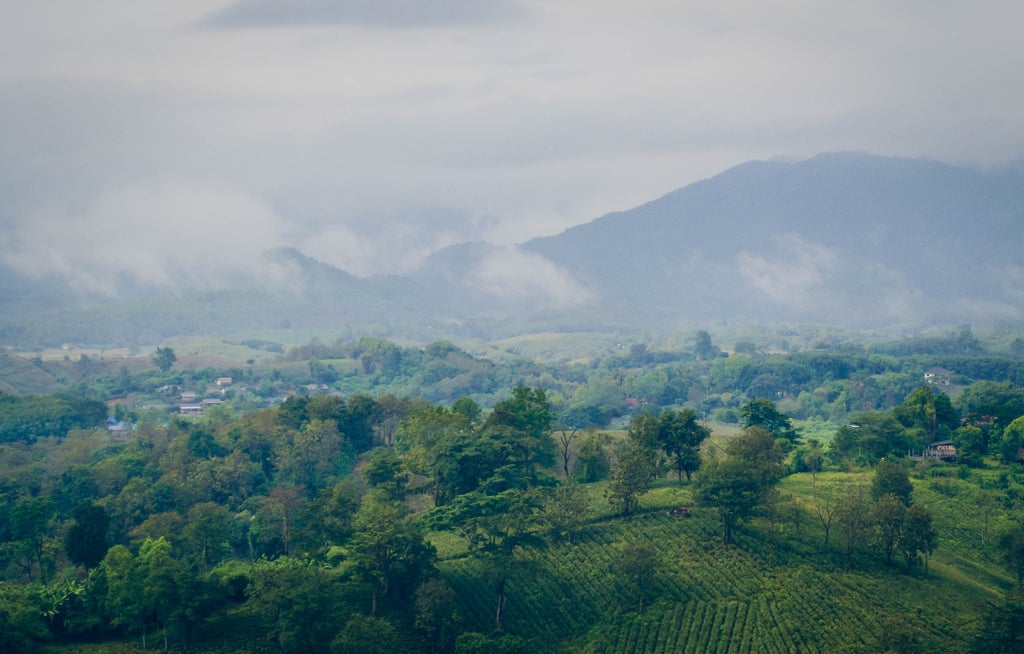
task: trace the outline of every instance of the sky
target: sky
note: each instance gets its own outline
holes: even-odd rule
[[[266,250],[287,246],[358,275],[408,272],[439,248],[466,240],[512,245],[627,209],[752,159],[797,158],[839,149],[931,159],[973,166],[991,166],[1024,160],[1024,43],[1019,38],[1024,2],[752,0],[606,2],[602,0],[174,0],[0,0],[0,261],[32,275],[64,275],[82,289],[110,291],[124,272],[153,284],[226,283],[239,275],[272,282],[283,273],[259,261]]]

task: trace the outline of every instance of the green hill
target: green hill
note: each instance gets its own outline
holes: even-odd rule
[[[737,546],[723,546],[714,509],[694,509],[690,518],[673,517],[668,509],[691,501],[689,488],[665,486],[645,496],[640,514],[630,521],[603,516],[581,532],[575,542],[522,551],[508,584],[509,600],[505,610],[507,631],[526,637],[537,651],[632,653],[707,652],[801,652],[876,651],[881,638],[894,633],[907,634],[923,651],[966,652],[987,602],[997,600],[1012,582],[981,543],[983,529],[979,512],[969,510],[978,487],[969,481],[943,478],[957,495],[951,498],[935,490],[927,480],[916,481],[916,500],[934,511],[941,542],[927,569],[908,570],[901,560],[887,567],[881,556],[867,551],[858,555],[850,569],[835,541],[824,549],[822,526],[811,510],[810,475],[795,475],[781,484],[782,499],[773,522],[765,515],[746,525]],[[439,567],[459,596],[466,628],[488,633],[494,626],[495,594],[477,560],[452,554]],[[640,613],[638,597],[615,569],[622,543],[642,539],[652,541],[658,553],[655,579]],[[818,475],[818,484],[868,483],[868,473]]]
[[[23,395],[24,394],[48,394],[57,393],[65,390],[65,386],[59,382],[51,375],[34,364],[31,360],[17,356],[5,354],[0,354],[0,392]]]

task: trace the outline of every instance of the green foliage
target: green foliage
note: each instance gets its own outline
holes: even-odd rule
[[[154,365],[163,372],[165,373],[169,371],[177,360],[176,354],[172,348],[168,347],[158,347],[155,351],[153,357]]]
[[[375,489],[364,495],[359,509],[353,519],[354,532],[349,541],[352,561],[357,572],[372,588],[372,602],[371,615],[376,615],[378,598],[408,598],[419,582],[430,569],[435,553],[434,548],[424,541],[415,524],[407,519],[407,509],[381,489]]]
[[[723,530],[723,543],[732,543],[734,530],[739,522],[752,514],[755,508],[765,501],[771,488],[781,478],[783,453],[771,433],[764,429],[755,427],[746,430],[729,442],[725,458],[708,462],[697,475],[694,499],[702,506],[713,507],[718,510]]]
[[[891,495],[908,507],[912,502],[913,487],[910,481],[907,469],[899,463],[884,458],[875,465],[871,488],[872,498],[876,501],[887,495]]]
[[[884,551],[887,563],[891,563],[893,554],[899,544],[907,514],[907,509],[904,503],[894,495],[886,494],[877,499],[872,509],[872,521],[874,525],[874,536],[876,541]]]
[[[831,452],[832,458],[838,461],[854,461],[872,463],[884,457],[892,455],[903,456],[911,445],[905,437],[903,426],[890,413],[880,412],[869,412],[853,416],[849,423],[838,430],[832,443]]]
[[[922,556],[926,567],[929,558],[938,545],[938,535],[933,525],[933,516],[929,510],[919,505],[914,505],[908,509],[899,539],[899,550],[905,557],[908,567],[912,567],[917,564]]]
[[[750,651],[763,644],[778,652],[884,648],[962,651],[968,626],[979,621],[986,594],[1011,584],[1010,575],[993,564],[1002,556],[1015,575],[1014,543],[989,535],[1011,533],[1024,496],[1022,476],[993,462],[978,441],[1016,445],[1022,435],[979,413],[951,433],[975,455],[974,468],[922,463],[915,470],[914,504],[894,527],[861,484],[892,476],[888,458],[875,470],[853,469],[929,436],[931,415],[943,416],[943,395],[913,390],[921,375],[912,363],[841,353],[803,357],[796,366],[750,366],[755,359],[789,356],[717,357],[710,365],[634,347],[625,355],[550,370],[527,360],[514,363],[514,379],[543,379],[544,390],[521,385],[508,398],[459,401],[451,409],[387,395],[298,395],[271,409],[249,408],[202,421],[155,415],[123,434],[79,430],[0,446],[0,612],[9,623],[29,617],[6,604],[13,588],[26,589],[22,604],[39,609],[44,630],[29,626],[21,643],[126,637],[153,649],[320,651],[354,646],[372,632],[393,651],[451,651],[463,630],[462,649],[526,648],[530,651]],[[778,397],[777,415],[879,407],[840,430],[831,451],[850,473],[824,467],[822,456],[832,434],[821,428],[793,452],[788,470],[812,472],[783,479],[782,442],[766,429],[722,430],[703,449],[725,455],[707,460],[691,486],[655,478],[659,465],[681,477],[693,471],[697,446],[680,437],[707,435],[694,408],[715,406],[738,413],[750,397],[722,383],[788,371],[829,385]],[[590,378],[611,384],[623,398],[692,397],[688,407],[636,413],[628,434],[581,431],[568,443],[570,481],[558,484],[567,460],[554,461],[553,415],[565,416],[575,389]],[[440,343],[423,348],[399,348],[398,367],[367,372],[335,360],[339,388],[355,377],[407,379],[427,360],[435,372],[467,355]],[[1002,387],[974,389],[969,405],[1013,410],[1014,393]],[[650,543],[656,575],[635,577],[626,544]],[[106,364],[99,357],[67,363],[67,374],[98,375]],[[212,383],[214,371],[173,371],[186,387]],[[880,498],[913,486],[905,479],[880,484]],[[438,562],[419,529],[429,525],[444,557]],[[908,572],[881,565],[895,555],[907,559]],[[603,482],[617,442],[614,479]]]
[[[23,441],[31,441],[52,436],[63,437],[73,429],[89,429],[102,425],[107,416],[107,408],[103,402],[66,395],[17,397],[0,393],[0,443]]]
[[[615,567],[615,572],[617,576],[625,579],[627,584],[633,588],[634,595],[637,599],[637,612],[643,612],[645,598],[653,593],[658,564],[657,550],[652,542],[647,540],[631,540],[619,546],[619,554]]]
[[[701,465],[700,450],[701,444],[711,436],[710,430],[697,422],[696,413],[691,409],[684,409],[677,412],[669,411],[662,414],[659,420],[657,439],[661,447],[670,458],[680,480],[685,473],[688,482],[693,472],[697,471]]]
[[[758,427],[767,430],[777,439],[784,439],[792,443],[796,441],[799,436],[797,432],[793,427],[789,417],[779,412],[773,400],[763,399],[756,399],[749,402],[740,409],[744,422],[744,428]]]
[[[247,596],[246,610],[256,616],[265,628],[264,644],[273,651],[292,652],[297,651],[326,652],[332,640],[344,625],[344,613],[340,611],[339,578],[330,570],[285,557],[275,561],[258,563],[253,570]]]
[[[73,517],[74,523],[69,529],[65,538],[65,548],[70,560],[89,568],[94,567],[100,563],[108,550],[107,532],[109,527],[109,518],[104,508],[96,505],[82,505],[74,510]]]
[[[43,612],[38,596],[31,587],[23,587],[0,584],[0,651],[9,652],[30,653],[39,651],[41,643],[47,639],[48,631],[43,620]]]
[[[331,642],[330,650],[331,654],[390,654],[399,650],[399,640],[395,629],[387,619],[356,614],[348,620],[343,628]]]
[[[998,536],[997,545],[1000,557],[1003,563],[1015,574],[1018,585],[1024,585],[1024,524],[1017,522],[1005,528]]]
[[[612,470],[606,495],[611,506],[623,516],[628,516],[636,511],[640,497],[650,489],[655,479],[655,451],[641,440],[631,437],[618,446],[616,462]]]
[[[1019,585],[1007,593],[1001,602],[991,604],[983,616],[983,622],[971,645],[971,654],[1012,654],[1024,651],[1024,593]]]

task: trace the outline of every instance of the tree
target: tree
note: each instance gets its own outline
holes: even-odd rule
[[[47,638],[48,632],[35,588],[3,583],[0,586],[0,651],[29,653],[39,651],[39,643]]]
[[[871,488],[872,498],[876,501],[886,495],[893,495],[905,506],[910,506],[912,502],[913,487],[910,481],[906,468],[898,463],[883,458],[876,466]]]
[[[1003,462],[1007,464],[1012,464],[1018,462],[1018,456],[1024,446],[1024,415],[1015,419],[1004,428],[1000,446],[1000,452]]]
[[[401,649],[396,630],[390,622],[381,618],[357,614],[352,616],[331,643],[330,654],[390,654]]]
[[[872,516],[875,529],[875,539],[885,552],[887,564],[891,564],[893,554],[901,538],[904,524],[906,519],[907,509],[900,499],[891,494],[886,494],[877,500],[872,510]]]
[[[838,499],[834,513],[834,516],[847,560],[847,566],[852,568],[853,555],[865,542],[870,522],[870,508],[865,499],[864,489],[858,487],[852,489]]]
[[[718,509],[723,531],[723,543],[730,544],[733,539],[733,532],[739,521],[749,516],[760,501],[762,494],[761,486],[751,474],[745,463],[739,460],[729,458],[722,460],[713,460],[706,463],[696,476],[694,496],[696,502],[701,506],[714,507]]]
[[[657,550],[651,541],[644,539],[630,540],[620,547],[615,566],[616,574],[626,580],[638,600],[638,612],[643,612],[644,600],[653,590],[657,566]]]
[[[189,509],[182,535],[185,545],[203,574],[208,573],[210,567],[216,565],[228,551],[228,544],[232,524],[231,515],[225,507],[212,502],[204,502],[195,505]]]
[[[699,469],[701,463],[700,454],[701,444],[712,435],[708,428],[698,423],[696,413],[691,409],[684,409],[678,412],[668,411],[660,416],[657,437],[661,447],[670,458],[680,481],[685,472],[687,482],[691,480],[692,473]]]
[[[653,451],[641,442],[630,438],[621,445],[606,493],[609,503],[624,516],[630,516],[638,507],[639,497],[649,490],[655,478],[655,469]]]
[[[87,568],[92,568],[98,565],[106,554],[108,548],[107,533],[109,526],[109,518],[104,508],[96,505],[82,505],[74,510],[73,515],[74,523],[69,529],[65,539],[65,549],[70,560]]]
[[[135,558],[125,546],[118,544],[109,549],[101,564],[101,569],[105,586],[104,609],[109,618],[109,623],[116,627],[124,627],[129,634],[136,629],[140,632],[144,649],[146,645],[145,590],[136,568]]]
[[[909,569],[918,563],[922,554],[925,568],[927,569],[929,558],[937,546],[938,540],[937,532],[933,526],[933,517],[930,511],[920,505],[914,505],[908,509],[899,540],[899,549],[904,556]]]
[[[153,356],[154,363],[161,371],[165,373],[169,371],[177,360],[177,357],[173,349],[169,347],[158,347]]]
[[[521,385],[514,388],[512,398],[496,403],[485,422],[483,430],[505,427],[517,431],[514,447],[513,457],[518,460],[532,472],[534,466],[548,466],[554,463],[554,442],[551,437],[551,428],[555,417],[551,410],[550,404],[543,389],[532,389]]]
[[[1008,590],[1000,604],[992,603],[983,615],[983,624],[975,636],[970,649],[972,654],[1018,654],[1024,650],[1024,590],[1019,586]]]
[[[915,389],[902,404],[893,409],[893,416],[908,429],[916,429],[927,435],[925,444],[940,440],[947,440],[960,423],[959,416],[954,408],[948,395],[935,392],[932,387],[926,384]]]
[[[574,476],[577,481],[588,483],[604,480],[609,474],[611,467],[610,458],[602,442],[602,435],[595,432],[589,432],[581,444],[574,471]]]
[[[363,579],[371,585],[372,593],[371,616],[376,616],[379,598],[411,592],[427,569],[431,566],[435,552],[433,546],[425,542],[413,523],[407,520],[408,511],[403,504],[394,500],[382,489],[373,489],[365,495],[353,521],[355,531],[348,543],[356,568]]]
[[[983,458],[986,453],[984,433],[982,429],[974,425],[967,424],[957,428],[952,435],[953,444],[956,448],[958,462],[973,467],[980,467],[983,463]]]
[[[534,533],[541,504],[537,489],[517,489],[513,488],[494,494],[487,494],[477,491],[458,496],[451,504],[437,508],[428,515],[426,523],[432,528],[456,530],[469,542],[473,555],[479,559],[493,584],[496,598],[495,629],[500,632],[504,630],[504,610],[508,597],[507,580],[519,554],[526,547],[544,548],[545,542]]]
[[[12,538],[15,542],[15,549],[18,553],[19,564],[30,580],[36,576],[45,581],[48,576],[48,562],[44,559],[45,547],[50,531],[49,526],[54,516],[55,506],[50,498],[41,496],[32,498],[22,498],[15,502],[10,511],[10,525]]]
[[[792,425],[790,417],[778,411],[774,402],[768,399],[756,399],[748,402],[740,408],[745,428],[759,427],[768,431],[777,439],[783,439],[793,444],[800,436]]]
[[[559,425],[557,428],[558,436],[557,441],[559,453],[562,459],[563,474],[567,480],[570,476],[570,465],[574,452],[572,447],[574,442],[580,431],[579,428],[573,427],[566,425]]]
[[[771,433],[764,429],[755,427],[745,430],[730,441],[726,448],[726,458],[707,462],[698,473],[695,482],[695,500],[702,506],[717,507],[723,528],[723,543],[731,544],[733,531],[740,521],[750,516],[758,505],[762,504],[781,476],[783,453]]]
[[[1018,586],[1024,586],[1024,524],[1017,522],[1003,530],[998,537],[997,544],[1001,560],[1009,569],[1015,573]]]
[[[576,532],[585,524],[589,517],[589,505],[590,499],[588,489],[571,479],[567,479],[551,490],[549,498],[545,505],[545,517],[553,532],[566,539],[569,543],[573,542]]]
[[[815,513],[819,518],[824,530],[824,537],[823,546],[827,548],[829,544],[830,534],[833,521],[839,501],[834,488],[825,486],[818,486],[815,484],[812,488],[812,496]]]
[[[431,652],[449,650],[456,635],[459,620],[455,610],[457,596],[454,590],[440,577],[432,577],[423,581],[417,589],[415,595],[415,625],[417,630],[424,634]]]
[[[260,560],[253,568],[246,592],[248,606],[265,629],[265,636],[271,649],[289,652],[322,652],[328,647],[331,640],[341,630],[341,616],[346,615],[339,605],[338,578],[332,570],[288,557],[282,557],[273,561]]]
[[[905,430],[901,424],[887,412],[868,412],[853,416],[848,424],[839,428],[833,441],[831,451],[837,460],[857,460],[866,464],[891,454],[903,456],[910,445],[904,435]]]
[[[694,353],[699,360],[708,361],[719,356],[720,349],[712,343],[711,335],[706,330],[698,330],[695,337]]]

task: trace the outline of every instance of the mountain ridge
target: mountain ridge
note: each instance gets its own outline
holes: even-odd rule
[[[599,327],[616,330],[663,331],[718,322],[830,324],[838,327],[898,330],[993,321],[1024,321],[1024,267],[1018,261],[1024,249],[1024,165],[978,171],[935,161],[852,153],[825,153],[800,161],[750,161],[632,208],[611,212],[555,235],[532,239],[515,247],[465,241],[434,252],[409,274],[359,278],[287,246],[266,253],[264,265],[287,273],[280,287],[198,290],[165,295],[136,288],[134,299],[76,296],[52,280],[31,280],[13,272],[0,290],[0,342],[119,340],[136,332],[163,339],[183,329],[198,332],[309,327],[427,339],[452,333],[476,335]]]

